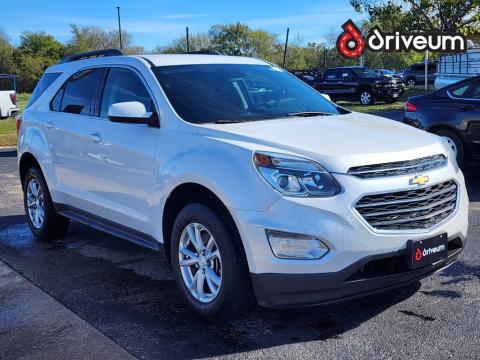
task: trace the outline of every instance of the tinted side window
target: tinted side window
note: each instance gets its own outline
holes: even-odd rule
[[[28,107],[36,101],[43,93],[61,74],[62,73],[45,73],[39,81],[32,94],[26,106],[27,107]]]
[[[108,109],[112,104],[116,103],[136,101],[142,103],[148,112],[154,111],[153,101],[149,93],[140,79],[133,71],[123,68],[110,68],[103,93],[100,111],[100,117],[108,118]]]
[[[60,111],[77,114],[87,115],[91,115],[94,105],[94,101],[102,79],[104,71],[103,67],[95,69],[90,69],[78,72],[70,77],[66,84],[61,104]]]
[[[53,111],[60,111],[61,101],[62,99],[65,86],[65,83],[58,91],[57,93],[51,101],[50,105],[50,109]]]
[[[469,97],[480,100],[480,82],[477,82],[472,91],[471,95]]]
[[[329,70],[325,72],[325,78],[328,80],[337,80],[341,78],[339,75],[340,75],[340,72],[337,70]]]

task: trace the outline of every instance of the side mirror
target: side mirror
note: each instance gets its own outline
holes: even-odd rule
[[[324,93],[320,93],[320,95],[329,101],[331,101],[331,99],[329,95]]]
[[[128,102],[115,103],[110,106],[108,112],[108,117],[110,121],[114,122],[125,123],[144,124],[155,127],[159,126],[158,116],[156,112],[147,112],[145,106],[141,103],[137,101]]]

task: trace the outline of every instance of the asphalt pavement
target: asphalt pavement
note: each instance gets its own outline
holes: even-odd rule
[[[480,194],[479,171],[472,166],[466,169],[470,199],[470,226],[467,246],[457,262],[447,269],[409,287],[348,302],[302,309],[280,311],[256,307],[243,316],[220,322],[201,319],[185,306],[174,284],[172,273],[162,254],[155,253],[74,222],[66,238],[52,243],[37,242],[32,236],[24,219],[21,193],[16,173],[16,155],[14,151],[0,151],[0,359],[110,358],[135,358],[144,359],[248,358],[391,359],[479,359],[480,349]]]

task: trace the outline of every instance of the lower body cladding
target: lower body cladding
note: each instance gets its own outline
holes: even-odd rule
[[[330,198],[304,198],[282,197],[264,212],[232,210],[243,241],[255,294],[260,305],[277,308],[307,306],[353,298],[400,286],[416,281],[448,266],[455,261],[464,246],[468,225],[468,198],[462,173],[450,166],[429,173],[429,184],[422,187],[408,186],[412,176],[402,176],[363,180],[347,175],[334,174],[344,190],[340,195]],[[425,229],[380,230],[371,226],[354,208],[355,203],[365,195],[378,194],[420,189],[451,181],[458,185],[455,207],[447,217]],[[276,256],[266,235],[269,231],[301,234],[320,241],[329,250],[317,259],[289,259]],[[444,255],[417,268],[408,263],[412,255],[408,243],[442,237]]]

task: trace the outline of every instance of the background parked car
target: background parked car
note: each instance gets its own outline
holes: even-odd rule
[[[456,156],[458,163],[461,164],[467,156],[480,160],[480,75],[448,86],[428,94],[409,98],[405,105],[405,111],[404,122],[415,127],[429,131],[443,137],[447,140]]]
[[[15,77],[14,75],[0,74],[0,118],[6,118],[4,117],[14,116],[18,113],[18,109],[16,105],[16,88]]]
[[[402,77],[399,74],[392,70],[384,69],[373,69],[378,75],[382,75],[384,76],[397,78],[397,79]]]
[[[410,66],[406,68],[403,72],[403,77],[404,81],[407,86],[414,86],[418,84],[423,84],[425,75],[425,63],[419,63]],[[428,72],[427,76],[428,80],[428,83],[434,83],[436,78],[437,64],[436,60],[428,63]]]
[[[315,69],[305,69],[303,70],[290,70],[291,73],[308,84],[313,87],[317,81],[321,81],[321,72]]]
[[[388,103],[395,102],[403,91],[403,84],[392,77],[388,77],[381,75],[370,69],[362,67],[338,67],[340,68],[327,69],[322,80],[317,82],[314,87],[319,91],[329,95],[333,101],[340,100],[357,100],[363,105],[370,105],[374,103],[375,99],[381,99]]]

